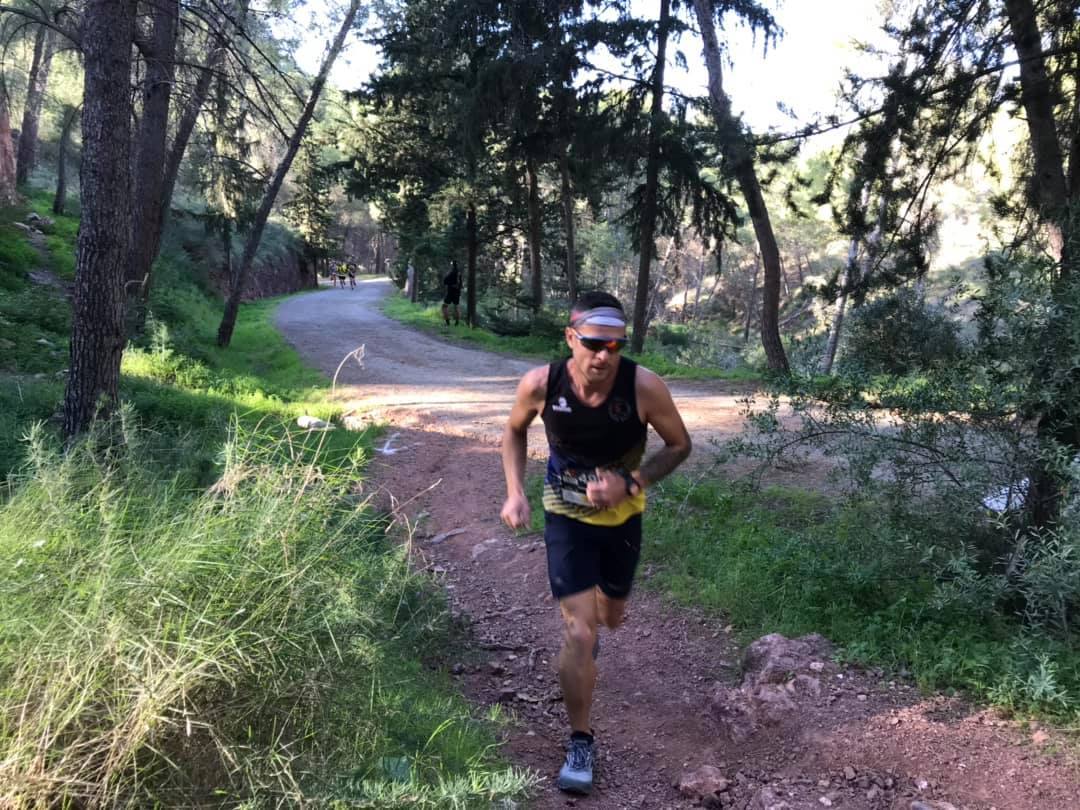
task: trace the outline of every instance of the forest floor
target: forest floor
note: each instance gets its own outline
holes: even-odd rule
[[[623,628],[603,635],[593,721],[598,743],[597,789],[587,798],[568,797],[554,789],[552,777],[561,764],[567,729],[555,668],[561,629],[557,605],[549,593],[541,535],[514,536],[497,518],[505,492],[497,446],[518,377],[536,363],[456,346],[413,331],[380,314],[377,302],[393,290],[387,281],[364,279],[356,290],[331,289],[289,299],[277,311],[276,324],[307,361],[334,376],[343,357],[364,344],[363,367],[350,360],[339,370],[337,393],[360,418],[390,426],[367,483],[380,506],[395,512],[411,533],[415,564],[432,572],[445,588],[452,610],[467,629],[458,659],[447,663],[467,696],[481,707],[500,703],[513,718],[505,733],[505,754],[514,764],[533,769],[544,779],[530,807],[674,808],[695,806],[799,810],[826,807],[874,810],[1063,810],[1080,807],[1080,766],[1073,744],[1058,731],[999,715],[952,697],[924,694],[897,674],[834,665],[824,654],[787,687],[740,688],[740,650],[723,618],[673,606],[649,588],[650,570],[644,567]],[[742,401],[752,389],[742,383],[672,383],[672,392],[694,439],[697,468],[707,468],[712,441],[733,437],[743,428]],[[811,487],[821,485],[824,470],[811,465],[771,480]],[[740,730],[731,700],[755,704],[765,721]],[[542,427],[530,433],[530,453],[537,472],[544,449]]]

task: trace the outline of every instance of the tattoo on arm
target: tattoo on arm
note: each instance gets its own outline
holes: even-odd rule
[[[675,446],[666,446],[655,453],[643,462],[639,469],[641,475],[649,484],[653,484],[664,478],[677,468],[689,455],[689,449]]]

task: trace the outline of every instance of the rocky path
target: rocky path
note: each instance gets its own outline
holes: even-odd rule
[[[589,798],[570,799],[552,788],[551,778],[561,761],[566,725],[555,669],[560,620],[547,586],[542,537],[515,536],[500,525],[497,514],[504,494],[497,443],[517,378],[532,364],[452,345],[409,330],[377,313],[377,301],[390,290],[385,281],[363,281],[357,291],[334,289],[290,299],[278,311],[277,324],[306,359],[332,375],[344,355],[364,343],[364,367],[349,363],[339,373],[339,392],[356,412],[391,423],[390,440],[372,467],[375,497],[411,528],[414,557],[443,583],[455,614],[468,626],[471,643],[450,666],[466,694],[479,705],[501,704],[513,719],[506,732],[505,752],[511,760],[546,777],[530,807],[678,808],[695,806],[800,810],[826,807],[874,810],[1050,810],[1080,808],[1080,773],[1075,756],[1057,733],[1009,721],[946,697],[921,695],[910,683],[886,673],[835,668],[823,640],[793,645],[777,638],[762,642],[744,662],[723,620],[668,606],[648,589],[649,570],[643,570],[624,628],[603,636],[594,720],[599,749],[596,792]],[[672,386],[699,449],[704,437],[728,436],[741,425],[739,391],[723,385]],[[530,450],[542,451],[541,434],[530,438]]]

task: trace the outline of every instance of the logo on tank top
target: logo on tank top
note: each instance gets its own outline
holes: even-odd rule
[[[565,397],[561,396],[558,399],[557,403],[552,406],[553,411],[565,413],[570,413],[573,411],[569,406]]]
[[[615,397],[610,402],[608,408],[609,415],[612,420],[619,423],[626,422],[630,417],[632,413],[632,407],[628,401],[620,397]]]

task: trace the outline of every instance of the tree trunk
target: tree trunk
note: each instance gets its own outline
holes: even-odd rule
[[[144,331],[152,265],[157,256],[162,228],[163,208],[162,201],[165,179],[163,168],[166,161],[169,112],[175,69],[175,60],[179,14],[179,0],[158,0],[152,7],[153,24],[149,42],[145,50],[146,66],[142,96],[142,112],[136,144],[134,186],[133,193],[135,206],[132,224],[132,248],[127,277],[128,285],[128,335],[138,334]]]
[[[16,188],[16,169],[15,152],[7,103],[7,95],[4,88],[0,85],[0,205],[13,205],[18,199]]]
[[[667,276],[667,271],[674,251],[675,239],[671,237],[665,250],[664,256],[660,264],[659,270],[652,282],[649,295],[644,328],[646,335],[657,312],[660,300],[660,288]]]
[[[218,345],[224,347],[229,345],[235,325],[246,280],[254,261],[268,217],[305,134],[316,107],[331,68],[342,49],[360,8],[360,0],[351,0],[339,30],[321,66],[283,158],[276,170],[266,190],[249,232],[236,276],[236,282],[230,290],[217,338]]]
[[[131,52],[136,0],[87,0],[82,25],[82,37],[85,75],[82,123],[85,160],[81,172],[82,217],[76,245],[76,272],[73,294],[69,370],[63,410],[63,433],[69,439],[87,429],[97,415],[110,413],[117,400],[120,365],[124,344],[124,269],[129,256],[131,212],[130,186]]]
[[[698,274],[694,299],[693,312],[693,322],[695,323],[699,320],[701,295],[705,273],[707,245],[702,241],[701,252],[699,260]]]
[[[467,282],[468,282],[466,319],[469,325],[474,328],[477,326],[477,291],[476,287],[477,273],[478,240],[477,227],[477,215],[475,204],[470,202],[467,209],[466,220],[467,244]]]
[[[670,0],[661,0],[657,39],[657,56],[652,78],[650,121],[646,170],[646,181],[643,199],[640,227],[639,264],[633,315],[633,332],[631,336],[631,352],[640,353],[644,345],[650,283],[649,279],[651,263],[655,252],[654,238],[657,212],[657,201],[659,182],[660,130],[663,120],[663,106],[664,76],[670,16]]]
[[[568,145],[560,157],[561,195],[563,223],[566,242],[566,272],[569,298],[572,307],[578,296],[578,285],[575,240],[574,205],[572,188],[570,179]]]
[[[223,253],[221,267],[224,278],[230,279],[230,285],[234,284],[233,274],[235,269],[233,263],[232,257],[233,235],[233,222],[226,217],[223,222],[221,233],[222,244],[221,245]]]
[[[1041,46],[1041,37],[1032,0],[1004,0],[1014,45],[1019,59],[1021,99],[1026,115],[1035,167],[1035,184],[1040,215],[1049,230],[1051,250],[1057,260],[1062,261],[1066,241],[1065,233],[1068,204],[1068,193],[1062,153],[1054,116],[1054,102],[1052,88]],[[1061,272],[1066,275],[1068,270],[1063,261]]]
[[[59,151],[57,171],[57,184],[52,209],[54,215],[63,215],[66,210],[67,182],[67,171],[68,153],[70,149],[71,132],[78,115],[78,107],[68,106],[65,111],[59,144]]]
[[[710,108],[718,127],[723,134],[724,149],[729,159],[732,171],[744,197],[758,243],[764,268],[763,296],[761,318],[762,341],[770,371],[788,374],[789,366],[779,332],[779,298],[782,272],[778,247],[767,209],[756,173],[750,148],[731,113],[730,101],[723,89],[722,78],[722,65],[713,16],[713,2],[709,0],[694,0],[694,6],[703,42],[703,47],[709,80]]]
[[[1072,351],[1072,335],[1075,329],[1075,277],[1072,266],[1076,253],[1069,215],[1070,201],[1062,152],[1054,115],[1054,98],[1041,44],[1042,40],[1033,3],[1029,0],[1004,0],[1013,42],[1020,60],[1021,101],[1025,110],[1035,169],[1034,187],[1040,219],[1048,231],[1051,253],[1059,263],[1053,291],[1056,307],[1044,330],[1043,351],[1038,363],[1037,376],[1046,389],[1049,401],[1038,409],[1036,433],[1048,457],[1058,449],[1071,459],[1080,451],[1080,424],[1075,412],[1075,403],[1080,394],[1080,376],[1075,368],[1062,371],[1062,362]],[[1050,461],[1040,461],[1031,476],[1025,504],[1029,526],[1039,529],[1059,521],[1068,476],[1055,469]]]
[[[850,241],[848,256],[843,275],[841,292],[834,305],[834,311],[825,351],[820,364],[820,373],[824,375],[831,375],[841,334],[849,292],[853,278],[859,243],[858,238],[854,238]]]
[[[542,228],[538,173],[535,161],[531,156],[526,161],[526,170],[528,182],[528,227],[530,262],[530,272],[532,307],[534,312],[540,312],[543,301],[542,256],[541,252]]]
[[[760,266],[760,255],[755,257],[754,270],[747,302],[746,316],[744,324],[743,337],[743,344],[749,343],[749,336],[757,299],[757,282]]]
[[[16,163],[16,181],[18,185],[26,184],[36,163],[39,127],[41,109],[47,86],[53,55],[53,45],[55,38],[51,28],[43,25],[37,29],[29,75]]]
[[[224,55],[224,48],[219,44],[209,56],[177,125],[177,129],[166,161],[162,186],[161,209],[155,252],[155,259],[160,247],[160,242],[163,230],[168,217],[171,201],[182,160],[200,114],[209,97],[212,81]]]
[[[878,256],[886,225],[889,197],[887,193],[883,193],[879,201],[877,215],[874,228],[867,239],[861,262],[857,260],[859,242],[858,235],[853,239],[849,248],[848,262],[845,268],[843,289],[836,305],[825,356],[822,361],[821,373],[829,375],[832,369],[841,336],[847,300],[852,286],[866,280],[870,275],[873,262]],[[862,205],[864,209],[869,205],[870,199],[869,189],[864,187],[861,195]]]

